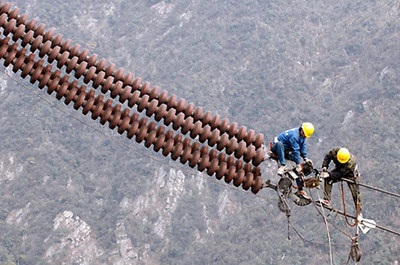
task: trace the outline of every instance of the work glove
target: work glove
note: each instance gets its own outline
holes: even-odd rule
[[[325,171],[323,171],[320,175],[322,179],[325,179],[329,177],[329,173]]]

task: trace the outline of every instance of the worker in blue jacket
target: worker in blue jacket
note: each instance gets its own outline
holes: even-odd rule
[[[313,163],[307,157],[306,138],[310,138],[314,132],[314,127],[312,123],[308,122],[304,122],[300,127],[293,128],[281,133],[274,139],[271,151],[275,153],[278,157],[279,166],[277,174],[282,175],[287,170],[286,165],[286,158],[290,159],[296,163],[296,171],[301,173],[301,157],[306,162]],[[304,194],[306,197],[306,193],[299,189],[299,192]]]

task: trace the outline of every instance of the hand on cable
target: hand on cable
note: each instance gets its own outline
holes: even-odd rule
[[[328,171],[327,167],[323,167],[322,170],[323,172],[327,172]]]
[[[312,166],[310,167],[313,167],[313,163],[311,159],[307,158],[305,158],[304,161],[310,165]]]

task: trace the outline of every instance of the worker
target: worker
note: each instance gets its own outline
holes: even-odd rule
[[[331,208],[331,198],[332,184],[342,180],[344,178],[351,180],[348,184],[354,202],[357,215],[357,219],[360,221],[362,218],[362,206],[359,189],[359,185],[358,185],[360,177],[357,164],[355,158],[349,151],[347,148],[337,147],[330,150],[326,155],[323,161],[322,166],[322,176],[324,179],[324,199],[320,201],[327,206]],[[331,161],[333,161],[335,168],[328,172],[328,168]]]
[[[301,126],[296,128],[290,129],[278,135],[273,141],[271,151],[277,155],[278,165],[278,175],[282,175],[289,169],[286,166],[286,159],[293,160],[296,164],[296,172],[300,174],[302,170],[301,165],[301,158],[303,158],[306,163],[310,163],[313,164],[311,160],[307,158],[306,138],[310,138],[314,132],[314,127],[312,123],[308,122],[303,122]],[[300,177],[297,182],[299,189],[299,193],[305,197],[308,195],[302,189],[302,185]]]

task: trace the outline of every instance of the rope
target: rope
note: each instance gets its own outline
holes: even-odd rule
[[[348,219],[348,217],[346,211],[346,205],[345,201],[344,192],[343,182],[341,182],[341,194],[343,207],[343,211],[346,222],[350,227],[352,227],[356,226],[358,222],[356,217],[354,224],[353,222],[353,224],[352,225]],[[356,216],[358,216],[358,208],[356,205]]]
[[[321,211],[320,212],[318,208],[317,210],[323,218],[325,226],[327,233],[328,242],[329,246],[330,264],[332,265],[333,263],[333,257],[332,244],[329,229],[328,222],[329,222],[325,214],[324,207],[321,207]],[[320,201],[320,196],[318,192],[318,198]]]

